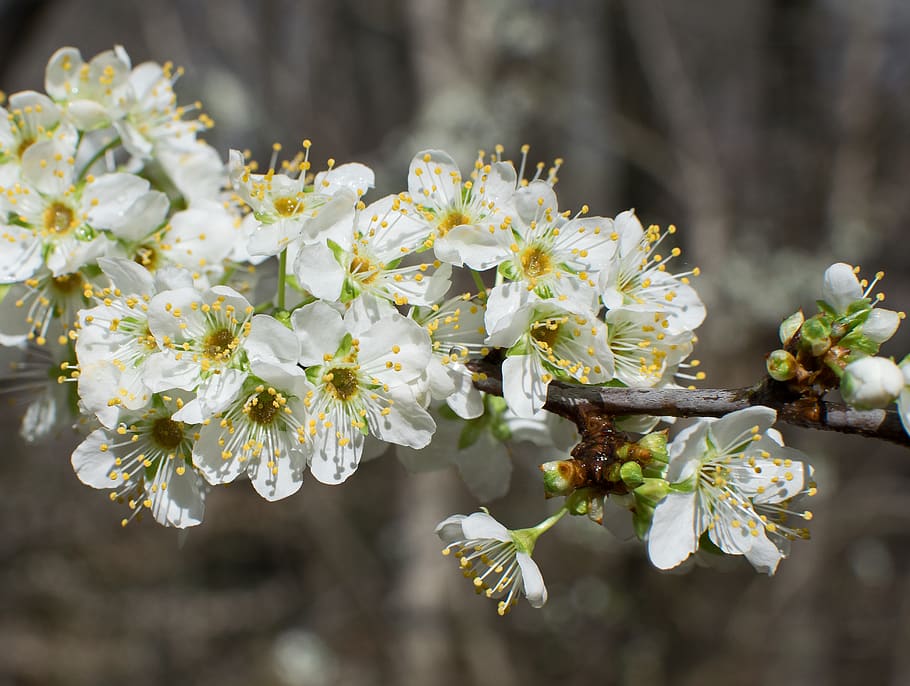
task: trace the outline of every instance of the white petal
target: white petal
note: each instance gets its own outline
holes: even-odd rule
[[[698,548],[698,537],[701,532],[696,532],[695,511],[696,498],[694,493],[682,493],[672,492],[656,506],[648,539],[648,553],[653,564],[660,569],[670,569],[680,564]]]
[[[453,204],[456,199],[460,197],[461,189],[461,174],[457,165],[449,154],[440,150],[424,150],[418,152],[410,162],[408,177],[408,190],[415,202],[437,209]]]
[[[184,528],[200,524],[204,514],[204,497],[202,480],[198,473],[189,466],[184,466],[183,474],[179,474],[177,469],[170,467],[167,481],[167,488],[163,489],[159,486],[158,490],[150,494],[152,502],[151,512],[155,520],[162,524],[179,528]]]
[[[360,163],[348,163],[335,167],[329,171],[317,173],[314,182],[314,186],[319,192],[331,195],[343,188],[354,191],[357,195],[362,195],[375,186],[375,175],[372,169]]]
[[[0,228],[0,238],[3,248],[0,252],[0,284],[10,284],[24,281],[34,275],[43,264],[42,243],[32,230],[11,225]]]
[[[763,530],[760,530],[758,536],[754,538],[753,545],[745,554],[745,556],[757,571],[768,574],[770,576],[775,573],[780,561],[784,556],[780,550],[770,541]]]
[[[520,417],[531,417],[537,412],[542,409],[546,401],[548,384],[543,381],[544,369],[535,355],[514,355],[507,358],[502,365],[503,387],[503,395],[512,411]]]
[[[63,100],[69,98],[74,87],[77,83],[76,78],[83,63],[80,52],[74,47],[64,47],[57,50],[51,57],[46,67],[45,80],[45,89],[50,96],[56,100]],[[70,69],[64,69],[64,65],[68,65]]]
[[[435,532],[444,543],[449,544],[464,538],[464,534],[462,526],[464,521],[467,517],[465,515],[455,514],[440,522],[435,529]]]
[[[103,257],[98,259],[98,264],[116,288],[126,295],[132,294],[141,295],[153,295],[156,291],[153,278],[149,271],[134,261],[121,258],[109,258]]]
[[[138,199],[149,191],[149,181],[134,175],[125,173],[113,173],[100,176],[93,182],[87,185],[84,191],[82,204],[88,211],[88,221],[95,229],[109,229],[116,230],[122,224],[128,224],[136,219],[137,210],[148,211],[147,206],[133,207]],[[159,199],[152,202],[152,210],[157,209],[155,202],[161,203]]]
[[[482,271],[498,265],[509,257],[508,243],[511,239],[511,231],[502,231],[496,226],[492,234],[486,226],[466,225],[453,228],[444,235],[436,239],[433,246],[436,257],[442,261],[457,266],[466,265],[475,270]]]
[[[236,455],[228,459],[223,459],[222,454],[223,448],[219,445],[219,441],[227,431],[219,425],[218,420],[214,420],[201,428],[200,437],[193,447],[193,462],[196,467],[210,484],[217,485],[227,483],[232,481],[246,470],[246,465],[238,460]]]
[[[306,463],[306,456],[299,450],[283,451],[278,458],[271,457],[275,460],[275,468],[270,468],[267,463],[267,458],[250,463],[248,470],[253,487],[260,496],[269,501],[276,501],[294,494],[301,488],[303,480],[303,473]]]
[[[345,277],[345,270],[338,262],[329,247],[321,242],[301,247],[293,266],[295,275],[302,286],[319,298],[332,301],[340,297]]]
[[[111,479],[110,474],[114,470],[116,457],[111,450],[102,450],[101,446],[110,443],[110,438],[104,430],[98,429],[93,432],[76,448],[71,457],[71,461],[77,477],[85,484],[94,488],[101,489],[111,488],[117,485],[119,481]]]
[[[851,266],[844,263],[837,263],[830,266],[825,272],[823,288],[823,300],[833,307],[839,313],[844,313],[849,305],[862,298],[863,292],[858,279]]]
[[[416,402],[409,388],[405,387],[397,393],[390,393],[394,401],[386,415],[382,415],[375,407],[369,407],[367,417],[371,433],[380,439],[387,442],[419,449],[429,444],[437,427],[431,415]]]
[[[729,414],[711,424],[709,429],[710,435],[716,449],[723,455],[732,452],[738,447],[751,440],[753,435],[762,434],[776,422],[776,411],[770,408],[762,406],[753,406]],[[757,426],[757,431],[752,430]]]
[[[498,540],[504,542],[512,542],[511,536],[508,530],[503,525],[490,515],[484,512],[475,512],[464,519],[462,523],[465,538],[470,539],[487,539]]]
[[[334,428],[326,430],[321,430],[314,439],[310,461],[310,471],[317,480],[323,483],[332,485],[343,482],[355,472],[363,454],[364,436],[360,431],[350,426],[350,421],[342,417],[332,416]],[[342,432],[347,441],[343,446],[335,434],[336,429]]]
[[[238,369],[223,369],[218,373],[214,373],[200,383],[196,391],[196,398],[187,403],[173,415],[173,420],[193,424],[198,424],[218,413],[224,411],[234,400],[238,394],[248,374]]]
[[[273,317],[263,314],[252,317],[250,332],[243,346],[252,365],[261,362],[277,365],[291,372],[298,369],[297,362],[299,356],[299,342],[294,332]]]
[[[525,595],[533,608],[541,608],[547,601],[547,592],[542,575],[537,565],[529,555],[520,552],[515,556],[521,570]]]
[[[294,311],[291,318],[294,331],[300,343],[300,363],[305,366],[322,365],[325,361],[322,355],[335,353],[347,332],[342,316],[333,307],[323,302],[315,302]]]
[[[898,312],[893,311],[881,308],[875,308],[870,312],[866,321],[862,324],[861,331],[867,337],[880,344],[885,342],[893,336],[899,327],[900,321],[900,316]]]

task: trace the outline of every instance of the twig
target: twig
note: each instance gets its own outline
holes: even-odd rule
[[[715,389],[621,388],[577,385],[556,381],[550,383],[544,409],[574,421],[582,428],[584,419],[594,414],[613,415],[641,415],[687,417],[718,417],[752,406],[762,405],[775,409],[781,422],[801,427],[867,436],[910,447],[910,436],[904,431],[897,412],[882,410],[858,411],[838,403],[794,395],[782,385],[769,379],[750,387],[731,389]],[[473,384],[480,390],[495,395],[502,395],[501,368],[488,360],[471,360],[467,366],[480,376]]]

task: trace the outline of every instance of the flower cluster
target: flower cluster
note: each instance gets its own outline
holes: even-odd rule
[[[245,478],[265,500],[284,499],[300,490],[307,473],[322,483],[341,484],[369,457],[394,444],[398,458],[415,471],[455,465],[480,500],[494,499],[507,491],[511,465],[507,441],[530,440],[563,456],[542,465],[546,495],[566,497],[563,508],[533,528],[508,530],[486,511],[444,519],[436,531],[479,592],[497,600],[504,615],[523,593],[536,608],[546,602],[546,587],[531,554],[538,538],[568,512],[638,535],[656,567],[668,570],[697,553],[739,555],[771,575],[812,514],[799,503],[816,491],[805,454],[784,446],[771,408],[756,406],[689,425],[671,440],[652,417],[575,418],[580,437],[566,420],[545,412],[553,384],[678,389],[680,380],[704,378],[686,370],[706,310],[690,281],[699,269],[673,270],[681,249],[667,245],[676,228],[644,227],[631,209],[612,218],[560,209],[555,188],[560,161],[526,176],[528,147],[514,163],[499,145],[463,172],[448,153],[431,149],[415,154],[396,194],[370,198],[375,173],[362,163],[311,163],[311,141],[282,163],[278,144],[266,170],[235,149],[226,161],[198,136],[212,124],[197,105],[178,106],[173,86],[181,70],[149,62],[135,67],[120,47],[85,61],[76,49],[61,48],[46,66],[45,93],[15,92],[0,118],[0,284],[0,344],[24,350],[18,369],[23,386],[58,378],[64,391],[45,388],[27,412],[22,434],[37,439],[75,409],[83,436],[71,459],[78,479],[127,506],[123,524],[147,512],[162,525],[182,528],[200,524],[210,487]],[[768,355],[768,382],[791,397],[816,402],[834,388],[857,410],[882,409],[895,402],[910,433],[910,355],[900,363],[876,355],[904,315],[876,306],[881,299],[851,266],[839,263],[828,269],[817,315],[792,314],[780,327],[781,348]],[[275,296],[256,297],[256,273],[277,269]],[[491,367],[501,373],[501,388],[484,385]]]

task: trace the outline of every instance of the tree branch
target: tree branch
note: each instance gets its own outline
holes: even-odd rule
[[[775,409],[781,422],[801,427],[867,436],[910,447],[910,437],[904,430],[897,412],[882,410],[861,411],[851,409],[842,404],[795,395],[782,384],[768,379],[751,387],[732,389],[711,389],[621,388],[577,385],[558,381],[550,382],[545,409],[575,422],[581,427],[585,417],[595,414],[610,415],[640,415],[690,417],[718,417],[752,406],[762,405]],[[480,390],[495,395],[502,396],[501,367],[489,360],[472,360],[466,365],[480,376],[473,384]]]

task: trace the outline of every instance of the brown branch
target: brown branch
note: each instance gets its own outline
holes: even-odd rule
[[[775,409],[781,422],[801,427],[867,436],[910,447],[910,436],[904,431],[897,412],[881,410],[861,411],[851,409],[842,404],[794,395],[783,386],[769,379],[751,387],[732,389],[645,389],[584,386],[555,381],[550,384],[544,409],[569,419],[582,427],[586,418],[594,414],[617,415],[641,415],[687,417],[718,417],[752,406],[762,405]],[[489,360],[472,360],[467,366],[480,376],[474,383],[479,390],[495,395],[502,395],[501,368]]]

